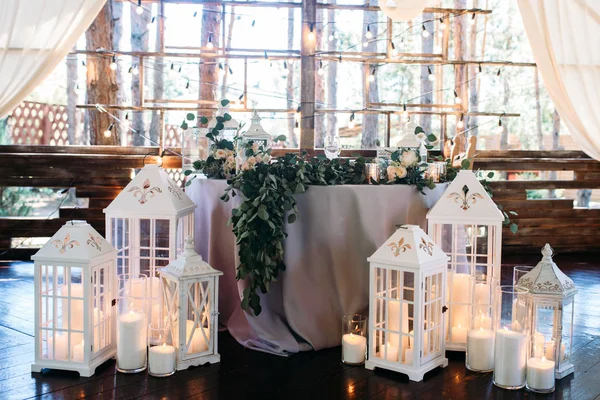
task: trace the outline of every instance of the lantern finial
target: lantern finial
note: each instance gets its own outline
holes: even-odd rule
[[[541,252],[544,258],[547,259],[551,259],[553,254],[553,250],[549,244],[547,243],[546,243]]]
[[[184,250],[184,254],[187,256],[195,255],[194,244],[195,243],[193,238],[190,234],[190,236],[187,236],[185,240]]]

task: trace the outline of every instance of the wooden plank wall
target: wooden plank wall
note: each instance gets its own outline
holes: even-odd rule
[[[144,163],[158,163],[158,147],[73,146],[0,146],[0,186],[67,188],[75,187],[77,197],[89,199],[89,209],[60,208],[58,218],[0,218],[0,259],[24,259],[35,251],[10,248],[11,237],[49,237],[66,221],[72,219],[84,219],[90,222],[100,233],[104,234],[104,215],[102,211],[130,180],[131,170],[143,167]],[[581,152],[565,151],[540,152],[520,151],[480,151],[475,162],[475,169],[500,171],[508,173],[522,171],[574,171],[575,179],[558,181],[538,180],[527,181],[515,180],[493,182],[495,200],[507,210],[514,210],[520,215],[514,218],[520,229],[515,236],[506,228],[503,237],[504,252],[538,252],[546,241],[559,251],[585,251],[598,249],[597,242],[600,235],[600,209],[578,209],[573,207],[573,199],[527,200],[526,190],[543,189],[600,189],[600,163],[591,159]],[[180,157],[169,155],[163,158],[163,167],[168,168],[181,168]],[[375,155],[365,151],[366,156]],[[274,154],[284,153],[282,149]]]

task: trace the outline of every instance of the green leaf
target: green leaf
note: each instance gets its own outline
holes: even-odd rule
[[[429,142],[433,142],[437,141],[437,137],[433,134],[429,134],[428,136],[427,134],[427,139]]]
[[[509,213],[513,215],[518,216],[518,213],[514,211],[509,211]]]
[[[181,129],[186,130],[188,129],[188,125],[185,120],[184,120],[180,126]]]
[[[278,141],[285,142],[287,138],[286,135],[281,135],[277,136],[274,140],[274,141]]]
[[[226,113],[224,113],[223,117],[224,121],[230,121],[232,118],[230,114]]]
[[[262,204],[258,207],[258,210],[257,214],[259,218],[263,220],[267,220],[269,217],[266,206],[263,204]]]
[[[470,160],[466,159],[463,159],[461,163],[461,168],[463,169],[467,169],[469,168],[471,163],[470,164]]]
[[[209,121],[207,117],[203,116],[200,119],[201,124],[207,124]]]
[[[191,175],[193,171],[191,170],[185,170],[184,173],[185,176],[187,176]]]
[[[226,106],[231,103],[230,102],[228,99],[224,99],[222,100],[221,101],[221,106],[225,107]]]
[[[428,150],[430,150],[434,148],[434,146],[432,145],[425,145],[425,148]]]
[[[511,223],[510,228],[511,232],[514,234],[516,234],[518,230],[518,226],[514,223]]]
[[[492,178],[494,177],[494,172],[488,172],[487,177],[491,179]]]
[[[217,123],[215,127],[215,129],[218,131],[222,131],[220,130],[224,129],[224,124],[222,123]]]
[[[417,134],[422,132],[425,133],[425,132],[421,126],[417,126],[415,129],[414,134]]]
[[[297,218],[296,215],[297,214],[290,214],[288,217],[288,223],[291,224],[295,222]]]
[[[192,113],[187,113],[186,115],[186,119],[189,121],[193,121],[195,119],[195,115]]]

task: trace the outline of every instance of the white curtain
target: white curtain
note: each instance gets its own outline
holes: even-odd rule
[[[531,44],[534,56],[545,85],[561,117],[575,140],[588,155],[600,161],[600,0],[518,0],[527,36]]]
[[[89,26],[102,8],[106,0],[0,0],[0,118],[6,116],[36,88],[53,70],[74,46],[79,38]]]

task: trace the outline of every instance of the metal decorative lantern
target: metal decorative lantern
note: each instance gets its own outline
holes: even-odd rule
[[[365,365],[367,369],[382,368],[407,374],[410,380],[421,381],[425,373],[439,366],[446,367],[449,361],[445,358],[444,323],[444,297],[447,262],[447,257],[439,247],[435,245],[420,227],[412,225],[403,225],[368,259],[370,263],[369,341],[368,358]]]
[[[219,135],[223,138],[228,140],[233,141],[238,131],[239,127],[239,122],[232,118],[231,119],[223,122],[223,128],[219,130]],[[220,101],[217,113],[209,122],[207,126],[208,131],[212,131],[219,123],[216,117],[224,117],[224,115],[230,113],[230,107],[228,102],[224,107]]]
[[[185,248],[182,254],[174,261],[159,271],[162,283],[167,321],[172,330],[173,345],[176,349],[177,359],[177,370],[181,370],[206,363],[216,363],[220,361],[220,356],[218,352],[218,278],[223,272],[214,269],[207,263],[203,261],[202,257],[194,251],[194,240],[189,236],[185,243]]]
[[[470,308],[473,302],[484,305],[483,299],[477,297],[477,293],[490,293],[489,288],[482,287],[480,291],[469,291],[470,278],[492,277],[494,282],[500,282],[502,225],[504,216],[471,170],[461,170],[438,201],[428,212],[428,233],[449,257],[446,297],[446,305],[449,309],[446,315],[446,346],[447,350],[466,351],[466,343],[462,331],[468,328],[471,312]],[[490,281],[486,279],[477,279],[482,282]]]
[[[31,365],[32,372],[40,372],[44,367],[79,372],[81,376],[89,377],[94,374],[96,367],[115,355],[115,315],[113,303],[115,297],[114,293],[116,250],[94,229],[84,221],[68,221],[32,258],[34,262],[35,305],[35,363]]]
[[[251,125],[241,136],[240,140],[238,141],[237,156],[237,166],[238,171],[243,164],[248,158],[246,152],[251,147],[253,147],[255,151],[261,149],[265,151],[269,149],[271,145],[272,138],[270,134],[266,132],[260,123],[261,119],[256,110],[254,111],[251,120]]]
[[[542,250],[543,258],[534,269],[520,278],[518,286],[529,290],[532,306],[531,330],[532,342],[532,358],[543,359],[554,364],[555,375],[556,379],[560,379],[570,374],[575,370],[571,362],[574,307],[574,298],[577,291],[573,281],[561,271],[552,259],[553,251],[549,244],[546,244]]]
[[[183,171],[190,170],[194,171],[193,163],[198,160],[205,160],[208,158],[209,148],[209,141],[206,136],[207,130],[206,128],[188,128],[182,132],[182,144],[181,148],[182,154],[182,167]]]

